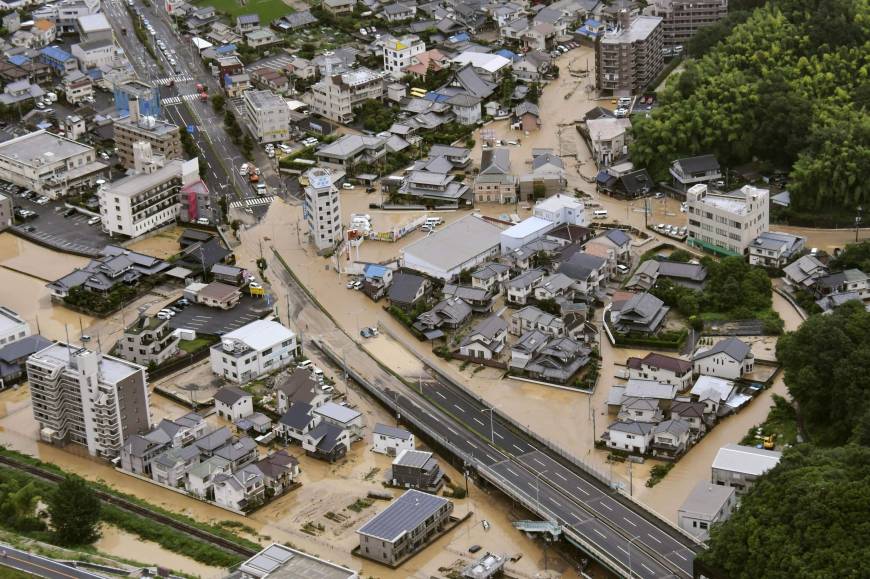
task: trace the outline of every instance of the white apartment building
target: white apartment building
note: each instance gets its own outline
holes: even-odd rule
[[[305,197],[303,207],[303,215],[308,224],[310,241],[314,244],[319,254],[331,251],[341,241],[342,233],[339,191],[334,185],[330,174],[327,170],[320,168],[314,168],[307,172],[309,185],[305,187]]]
[[[292,362],[299,352],[297,339],[295,333],[278,322],[266,320],[257,320],[220,337],[222,342],[211,347],[210,356],[212,371],[230,381],[240,384],[246,383],[274,370],[281,368]]]
[[[250,127],[258,143],[269,143],[287,141],[290,136],[290,110],[282,97],[269,90],[247,90],[243,95],[246,114],[250,123]]]
[[[706,184],[696,184],[687,191],[688,244],[703,249],[723,255],[743,255],[754,239],[769,229],[769,191],[748,185],[729,193],[711,193]]]
[[[4,306],[0,306],[0,347],[13,343],[30,335],[31,331],[29,324],[15,312]]]
[[[27,375],[30,383],[33,413],[40,427],[40,437],[43,441],[55,444],[75,443],[86,447],[91,455],[107,459],[117,458],[127,438],[150,430],[151,422],[145,368],[138,365],[72,345],[56,343],[31,356],[27,362]]]
[[[384,72],[377,72],[362,67],[339,75],[327,75],[312,87],[309,98],[310,112],[340,123],[350,123],[353,119],[353,107],[368,99],[381,99],[384,93]]]
[[[389,39],[384,45],[383,52],[384,70],[391,74],[395,78],[402,78],[405,68],[415,63],[415,57],[426,51],[426,45],[417,35],[408,35],[400,38]]]
[[[98,193],[103,228],[112,236],[117,234],[133,238],[177,220],[180,212],[180,192],[181,188],[199,179],[198,157],[187,161],[175,160],[168,161],[162,166],[147,166],[145,172],[132,175],[101,187]]]
[[[533,209],[533,216],[541,218],[550,221],[556,224],[565,224],[581,226],[586,226],[588,221],[585,209],[585,204],[573,196],[559,193],[538,202]]]
[[[0,143],[0,179],[31,190],[39,194],[55,199],[65,196],[69,191],[76,191],[93,187],[97,180],[108,175],[109,166],[97,160],[94,148],[43,130],[40,130]]]

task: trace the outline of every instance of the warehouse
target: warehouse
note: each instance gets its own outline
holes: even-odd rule
[[[485,262],[499,253],[501,228],[474,215],[469,215],[407,246],[402,252],[401,258],[404,266],[443,280],[448,281],[465,269],[471,269]]]

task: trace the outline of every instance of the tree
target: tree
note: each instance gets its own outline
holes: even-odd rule
[[[870,241],[864,241],[860,243],[847,245],[839,256],[834,259],[829,265],[831,271],[838,271],[848,269],[859,269],[865,272],[870,272]]]
[[[870,489],[866,483],[870,478],[870,448],[857,445],[827,449],[805,444],[786,451],[779,465],[764,475],[741,501],[740,507],[726,523],[713,526],[709,548],[698,555],[701,561],[718,569],[722,576],[738,579],[748,578],[787,579],[802,577],[844,577],[857,578],[870,576],[870,522]]]
[[[212,107],[215,112],[219,112],[224,109],[226,99],[225,99],[224,95],[220,94],[216,94],[210,97]]]
[[[101,504],[93,491],[83,479],[69,475],[62,481],[48,499],[48,511],[50,515],[55,538],[60,545],[80,545],[91,544],[99,538],[99,525]]]
[[[244,158],[250,159],[254,145],[254,143],[249,134],[245,134],[241,147]]]

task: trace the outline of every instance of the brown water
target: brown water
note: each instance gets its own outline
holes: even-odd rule
[[[101,530],[102,536],[93,546],[102,553],[132,560],[151,566],[158,566],[200,577],[204,579],[216,579],[226,576],[226,569],[205,565],[194,560],[165,549],[156,543],[142,540],[137,536],[113,526],[103,525]]]
[[[126,248],[131,250],[153,256],[161,259],[165,259],[178,253],[180,249],[178,239],[185,228],[177,226],[172,226],[144,239],[136,240],[129,243],[125,244]]]

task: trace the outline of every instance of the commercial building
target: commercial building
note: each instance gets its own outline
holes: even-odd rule
[[[107,459],[117,458],[126,439],[136,434],[148,431],[151,427],[149,398],[144,367],[72,345],[56,343],[30,357],[27,362],[27,373],[30,384],[34,416],[40,427],[40,440],[54,444],[74,443],[85,446],[91,455]]]
[[[0,306],[0,347],[2,347],[22,339],[30,335],[31,331],[29,324],[15,312],[4,306]]]
[[[164,165],[149,172],[135,174],[103,186],[98,192],[103,227],[112,235],[122,235],[133,238],[178,220],[180,208],[180,191],[182,187],[199,179],[198,157],[187,161],[171,160]]]
[[[168,326],[167,320],[162,320],[155,317],[141,316],[131,325],[125,329],[123,335],[114,349],[118,356],[134,363],[147,367],[151,365],[160,365],[176,355],[179,351],[178,346],[179,339]]]
[[[364,101],[372,99],[380,99],[384,93],[384,77],[386,73],[373,71],[363,67],[341,74],[328,74],[311,88],[311,98],[309,103],[311,112],[339,123],[345,124],[353,121],[353,108]]]
[[[638,16],[632,19],[628,10],[623,9],[618,15],[616,28],[605,33],[596,44],[596,85],[599,90],[607,94],[631,95],[642,92],[659,74],[663,67],[663,33],[662,18],[653,16]]]
[[[54,199],[65,197],[68,193],[92,188],[98,179],[108,176],[109,167],[96,159],[96,153],[93,147],[42,130],[38,130],[10,140],[0,143],[0,180],[4,180]]]
[[[401,451],[393,461],[390,481],[393,486],[422,490],[428,492],[437,492],[443,483],[443,473],[432,453],[411,449]]]
[[[152,154],[168,159],[183,159],[180,129],[176,124],[167,122],[154,117],[140,114],[139,110],[141,103],[136,98],[131,98],[128,102],[129,113],[126,117],[115,121],[113,126],[115,143],[119,160],[127,169],[135,167],[134,152],[134,144],[141,142],[146,142],[150,144]]]
[[[385,42],[383,48],[383,54],[384,70],[391,74],[395,78],[401,78],[405,73],[404,69],[416,62],[416,57],[426,51],[426,45],[417,35],[408,35],[400,38],[393,38]]]
[[[286,579],[306,577],[324,579],[360,579],[359,574],[352,570],[318,558],[311,555],[280,544],[272,544],[241,564],[239,570],[242,579]]]
[[[358,554],[367,558],[389,565],[395,565],[423,547],[444,528],[448,521],[454,505],[446,499],[415,490],[408,490],[380,513],[371,519],[357,531],[360,538]]]
[[[769,190],[746,185],[739,190],[728,193],[715,193],[708,191],[707,184],[696,184],[687,191],[688,244],[721,255],[744,255],[754,240],[769,229]]]
[[[339,191],[333,183],[330,173],[322,168],[314,168],[307,172],[309,184],[305,188],[305,196],[303,206],[303,216],[308,224],[310,242],[314,244],[319,254],[323,254],[333,250],[341,240],[342,233]]]
[[[114,86],[114,99],[116,111],[120,116],[130,115],[130,99],[137,99],[139,107],[138,111],[141,116],[145,116],[160,117],[160,95],[158,87],[139,80],[128,80]]]
[[[665,47],[684,46],[696,33],[700,29],[716,23],[727,15],[728,7],[728,0],[653,0],[645,12],[650,15],[663,18],[663,39]]]
[[[238,384],[244,384],[265,374],[281,368],[292,362],[299,353],[297,338],[294,332],[275,321],[257,320],[222,336],[221,343],[212,346],[210,353],[211,368],[214,373]]]
[[[585,204],[573,196],[560,193],[536,203],[533,209],[533,216],[550,221],[556,224],[564,224],[580,226],[585,226],[587,223],[587,216],[585,210]]]
[[[97,13],[79,16],[76,20],[76,27],[81,43],[100,41],[113,41],[113,33],[112,28],[104,14],[97,12]]]
[[[290,111],[284,99],[280,96],[268,90],[248,90],[243,95],[245,109],[250,126],[257,143],[269,143],[287,141],[290,136]]]
[[[765,473],[776,466],[782,458],[781,452],[756,448],[734,444],[729,444],[720,448],[713,462],[711,472],[711,483],[722,486],[733,487],[738,494],[743,494]]]
[[[499,254],[501,228],[474,215],[468,215],[405,247],[400,253],[403,266],[446,281],[451,279],[465,269],[472,269]]]
[[[94,97],[94,84],[92,79],[78,70],[74,70],[64,76],[62,85],[65,96],[69,103],[75,105]],[[78,138],[73,135],[72,138]]]

